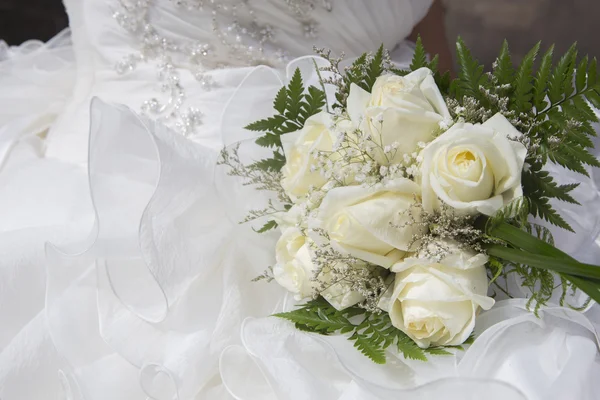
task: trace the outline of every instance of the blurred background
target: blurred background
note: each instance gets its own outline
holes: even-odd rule
[[[543,40],[546,45],[556,43],[558,52],[564,52],[574,41],[578,41],[580,53],[600,56],[600,36],[597,32],[600,14],[600,0],[443,0],[447,10],[447,36],[451,40],[461,35],[479,60],[489,65],[495,58],[503,39],[507,38],[510,44],[514,62],[518,63],[537,40]],[[68,25],[68,20],[63,8],[61,0],[0,0],[0,38],[14,45],[33,38],[43,40],[47,40]]]

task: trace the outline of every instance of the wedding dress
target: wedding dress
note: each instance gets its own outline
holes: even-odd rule
[[[46,44],[31,42],[16,48],[0,48],[0,400],[71,399],[101,400],[110,399],[435,399],[594,399],[600,388],[597,326],[600,312],[594,304],[584,313],[554,306],[543,309],[538,318],[525,309],[526,299],[504,300],[478,318],[476,342],[465,351],[420,362],[392,356],[386,365],[375,365],[358,353],[344,337],[320,337],[294,330],[290,323],[268,316],[295,305],[277,285],[250,282],[273,262],[274,235],[257,235],[248,224],[238,224],[248,210],[264,204],[263,194],[241,184],[215,164],[221,147],[253,139],[243,125],[271,114],[271,99],[297,66],[308,82],[315,82],[312,45],[345,52],[348,59],[385,44],[399,65],[411,60],[411,46],[404,40],[432,2],[421,0],[262,0],[65,0],[71,28]],[[559,205],[578,235],[555,232],[561,247],[582,260],[600,262],[597,239],[600,229],[597,182],[591,178],[576,190],[586,212]],[[581,178],[557,169],[563,183]]]

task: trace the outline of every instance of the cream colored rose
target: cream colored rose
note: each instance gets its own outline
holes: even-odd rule
[[[513,200],[522,196],[521,175],[527,151],[522,144],[508,138],[521,135],[504,116],[498,114],[481,125],[476,125],[461,123],[455,125],[425,148],[422,153],[423,160],[421,170],[423,205],[426,211],[430,211],[439,207],[440,201],[456,209],[471,213],[479,212],[486,215],[493,215],[501,208]]]
[[[328,302],[338,310],[342,310],[356,304],[365,298],[357,292],[352,290],[347,283],[339,282],[328,285],[334,277],[326,271],[321,273],[318,278],[318,282],[312,281],[316,268],[312,260],[311,247],[311,239],[303,235],[299,229],[291,227],[285,229],[276,246],[276,264],[273,269],[274,278],[283,287],[295,295],[296,300],[300,300],[311,296],[316,286],[321,283],[328,287],[321,294]]]
[[[378,162],[384,165],[401,162],[404,154],[410,154],[416,151],[419,142],[429,142],[439,130],[440,122],[451,119],[448,109],[429,69],[422,68],[403,77],[395,75],[385,75],[378,77],[370,94],[355,84],[351,85],[347,105],[348,114],[356,126],[369,135],[377,145],[374,155]],[[385,155],[384,150],[395,143],[398,148],[394,151]]]
[[[276,281],[287,290],[294,294],[298,300],[308,297],[312,294],[313,290],[311,281],[314,271],[314,267],[312,262],[309,244],[306,238],[299,229],[292,227],[285,230],[276,245],[276,264],[273,269],[273,274]]]
[[[410,224],[411,218],[419,219],[419,209],[415,207],[415,200],[420,194],[419,185],[405,178],[400,178],[395,180],[369,187],[357,186],[337,187],[328,192],[317,212],[316,227],[324,229],[328,233],[333,248],[365,261],[388,268],[403,257],[406,251],[410,251],[414,235],[422,232],[424,228],[416,224]]]
[[[286,159],[286,163],[282,170],[283,178],[281,182],[283,188],[291,199],[295,200],[307,194],[311,186],[318,189],[328,181],[318,171],[310,170],[316,163],[314,151],[332,151],[333,145],[335,138],[333,134],[329,129],[331,122],[331,116],[323,111],[307,119],[303,128],[297,131],[282,135],[281,139]]]
[[[480,307],[486,310],[493,306],[494,300],[487,296],[488,282],[485,266],[488,256],[458,249],[454,243],[446,242],[445,246],[451,249],[449,255],[439,262],[431,261],[425,258],[408,258],[392,266],[392,271],[396,272],[394,289],[388,311],[393,325],[404,332],[423,348],[431,346],[454,345],[462,344],[472,333],[475,323],[475,319]]]

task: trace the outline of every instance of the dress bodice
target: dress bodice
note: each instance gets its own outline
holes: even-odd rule
[[[387,49],[406,48],[400,45],[427,11],[431,0],[170,0],[65,0],[71,27],[78,73],[75,85],[75,95],[68,114],[49,134],[48,155],[55,157],[85,163],[86,136],[89,114],[82,110],[87,109],[91,98],[95,96],[109,102],[121,103],[161,121],[183,134],[210,146],[219,146],[219,133],[206,127],[217,127],[222,108],[234,89],[248,73],[248,67],[263,64],[279,69],[294,58],[314,54],[314,46],[332,50],[334,54],[344,53],[348,59],[373,50],[383,44]],[[405,50],[401,57],[408,57]]]
[[[332,0],[139,0],[79,1],[67,0],[67,9],[74,8],[74,35],[89,36],[92,46],[110,62],[127,50],[139,50],[144,60],[166,54],[177,55],[180,63],[208,68],[262,64],[277,65],[289,59],[312,53],[314,45],[346,53],[350,58],[383,45],[390,50],[406,38],[414,26],[424,15],[430,4],[430,0],[352,0],[346,1]],[[79,18],[84,22],[77,24]]]

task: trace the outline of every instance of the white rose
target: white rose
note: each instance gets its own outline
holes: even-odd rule
[[[365,261],[388,268],[403,257],[406,251],[410,251],[413,240],[413,235],[423,232],[425,228],[417,224],[410,224],[411,218],[419,220],[419,209],[415,207],[415,198],[421,194],[417,184],[405,178],[401,178],[369,187],[359,186],[352,186],[333,188],[325,197],[317,212],[316,227],[324,229],[329,235],[333,248]]]
[[[319,275],[317,283],[311,280],[315,272],[316,268],[313,262],[310,245],[311,241],[308,237],[304,236],[299,229],[293,227],[285,229],[276,246],[276,264],[273,269],[274,278],[283,287],[295,295],[296,301],[312,296],[316,284],[321,283],[327,285],[333,278],[330,273],[324,272]],[[357,292],[350,290],[349,285],[342,282],[331,284],[326,290],[320,293],[328,302],[338,310],[342,310],[356,304],[365,298]]]
[[[501,208],[515,199],[522,196],[521,175],[527,151],[523,144],[507,138],[521,135],[505,117],[499,113],[481,125],[476,125],[461,123],[455,125],[427,146],[422,153],[423,160],[421,168],[421,175],[423,202],[425,210],[430,211],[438,208],[440,200],[455,209],[471,213],[479,212],[486,215],[493,215]]]
[[[385,75],[378,77],[370,94],[355,84],[351,84],[349,96],[347,102],[347,108],[351,121],[364,132],[369,134],[378,147],[374,154],[378,162],[385,165],[402,161],[404,154],[410,154],[416,150],[419,142],[429,142],[439,130],[440,122],[451,119],[448,109],[429,69],[422,68],[403,77],[395,75]],[[395,143],[398,149],[387,157],[382,149]]]
[[[388,311],[393,325],[408,335],[421,347],[452,345],[462,344],[472,333],[479,307],[486,310],[493,306],[494,300],[487,296],[488,282],[485,266],[488,256],[458,249],[455,244],[446,241],[446,246],[451,249],[449,255],[438,263],[425,258],[407,258],[391,268],[396,273],[395,284]]]
[[[281,139],[286,159],[286,163],[282,170],[283,178],[281,182],[282,186],[291,199],[294,200],[307,194],[311,186],[318,189],[328,181],[317,171],[311,171],[311,167],[316,166],[315,151],[332,151],[333,145],[335,138],[333,134],[329,129],[331,122],[331,116],[325,112],[321,112],[312,116],[306,120],[304,127],[300,130],[283,135]]]
[[[295,294],[298,300],[311,296],[313,290],[311,281],[314,271],[314,267],[312,262],[309,244],[306,238],[298,228],[291,227],[284,230],[276,245],[276,264],[273,269],[273,274],[276,281],[287,290]]]

